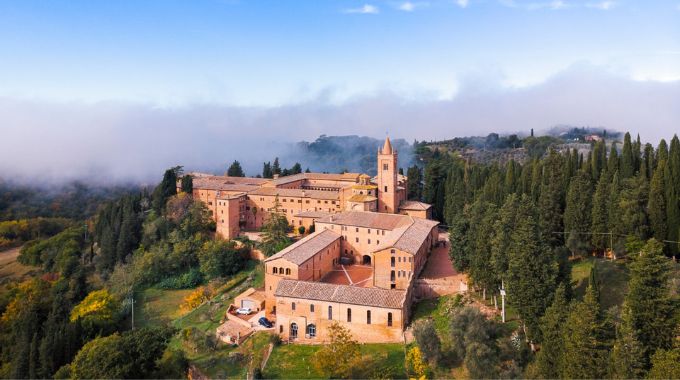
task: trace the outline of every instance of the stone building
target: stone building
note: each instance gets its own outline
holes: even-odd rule
[[[378,173],[375,178],[359,173],[330,174],[326,173],[303,173],[270,179],[239,177],[217,176],[193,173],[193,198],[202,200],[215,218],[218,235],[224,238],[234,238],[243,230],[255,230],[260,228],[274,209],[278,201],[279,212],[285,215],[291,225],[296,228],[304,225],[307,229],[318,217],[350,210],[389,213],[414,213],[411,202],[406,202],[407,177],[398,174],[398,155],[387,138],[378,153]]]
[[[337,322],[348,327],[356,339],[363,342],[393,342],[403,340],[403,331],[410,316],[415,280],[423,269],[432,249],[437,243],[437,222],[431,220],[431,206],[425,203],[406,200],[407,177],[398,174],[398,155],[387,138],[377,155],[377,176],[373,178],[365,174],[353,173],[336,174],[306,173],[270,179],[242,178],[195,175],[193,196],[204,201],[215,217],[218,236],[234,238],[243,230],[255,230],[261,227],[276,207],[294,228],[315,226],[315,231],[265,260],[264,308],[267,317],[275,321],[275,329],[284,339],[304,343],[322,343],[326,338],[329,324]],[[251,291],[238,297],[241,305],[256,303]]]

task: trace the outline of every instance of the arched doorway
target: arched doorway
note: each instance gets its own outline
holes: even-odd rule
[[[362,263],[365,265],[371,265],[371,257],[368,255],[363,255]]]
[[[291,323],[290,328],[290,333],[289,335],[291,339],[296,339],[298,335],[298,327],[296,323]]]

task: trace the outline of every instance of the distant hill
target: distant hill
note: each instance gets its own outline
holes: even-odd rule
[[[322,172],[337,173],[343,171],[360,172],[372,175],[376,174],[376,155],[385,140],[369,137],[352,135],[348,136],[332,136],[322,135],[313,142],[302,141],[294,145],[288,154],[282,158],[282,162],[287,164],[299,162],[303,168],[308,168],[314,172]],[[399,154],[399,164],[405,171],[408,166],[413,165],[413,146],[403,139],[392,139],[392,144]]]

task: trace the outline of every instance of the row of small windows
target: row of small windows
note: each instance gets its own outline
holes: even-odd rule
[[[352,322],[352,309],[347,307],[346,322]],[[388,312],[387,317],[387,326],[392,326],[393,322],[393,317],[391,312]],[[371,324],[371,310],[366,310],[366,324]],[[328,306],[328,320],[333,320],[333,311],[332,306]],[[296,303],[292,301],[291,306],[291,310],[296,311]],[[315,305],[310,303],[310,312],[314,313],[315,309]]]
[[[380,230],[376,229],[375,231],[376,235],[380,235],[384,236],[385,234],[385,230]],[[341,230],[344,231],[348,231],[348,226],[341,226]],[[359,229],[360,231],[359,227],[355,227],[355,232],[360,232]],[[367,233],[370,234],[371,234],[371,229],[369,228],[367,228]]]
[[[399,263],[403,262],[405,263],[407,262],[407,258],[405,257],[400,256],[398,257],[392,256],[390,262],[391,260],[391,267],[395,267],[397,260],[397,258]],[[413,261],[413,257],[408,257],[408,261],[410,263],[414,262]]]
[[[274,267],[272,271],[274,275],[275,274],[284,274],[284,268],[282,267],[276,268],[278,267]],[[291,269],[289,268],[285,268],[285,275],[290,275],[291,273]]]

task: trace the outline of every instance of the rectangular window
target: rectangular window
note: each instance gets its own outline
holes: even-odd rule
[[[310,312],[314,312],[314,304],[310,304]]]
[[[359,243],[359,238],[357,237],[356,239],[355,237],[356,243]]]
[[[368,244],[371,244],[371,240],[369,238],[368,240]]]
[[[383,170],[388,170],[389,167],[387,163],[384,163],[383,166]]]
[[[388,192],[388,187],[386,186],[384,186],[384,192]]]
[[[392,326],[392,314],[393,313],[389,312],[387,318],[387,326],[390,327]]]
[[[395,267],[396,262],[395,257],[391,257],[391,267]]]
[[[367,310],[367,324],[371,324],[371,311],[369,310]]]

